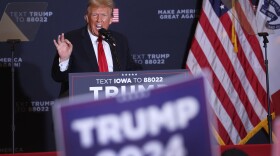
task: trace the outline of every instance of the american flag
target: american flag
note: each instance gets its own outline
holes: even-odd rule
[[[115,23],[119,22],[119,9],[118,8],[114,8],[113,11],[113,17],[112,22]]]
[[[208,68],[212,74],[211,86],[208,91],[209,93],[209,102],[214,113],[217,119],[217,125],[215,129],[217,141],[222,145],[235,144],[244,144],[259,130],[264,126],[267,126],[266,120],[267,114],[266,79],[264,60],[261,47],[257,35],[253,34],[255,21],[253,8],[249,0],[204,0],[202,6],[201,12],[187,60],[186,67],[193,74],[198,74],[203,68]]]

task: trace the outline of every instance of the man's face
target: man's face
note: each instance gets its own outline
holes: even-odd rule
[[[99,35],[98,30],[101,28],[108,29],[109,26],[112,22],[112,12],[111,8],[107,7],[89,7],[88,10],[86,17],[85,17],[87,22],[89,26],[89,30],[90,30],[92,34],[97,36]]]

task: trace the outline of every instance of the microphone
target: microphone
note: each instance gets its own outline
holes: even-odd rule
[[[103,28],[102,28],[98,30],[99,34],[102,35],[104,40],[115,47],[116,45],[116,43],[114,37],[110,34],[112,33]]]

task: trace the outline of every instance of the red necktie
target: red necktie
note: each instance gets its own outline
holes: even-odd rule
[[[103,47],[102,41],[102,37],[99,37],[98,40],[98,58],[99,72],[108,72],[108,67],[105,54]]]

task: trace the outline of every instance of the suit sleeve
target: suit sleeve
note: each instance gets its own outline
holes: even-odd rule
[[[67,70],[63,72],[60,71],[59,62],[59,58],[58,54],[56,54],[53,61],[52,70],[52,78],[57,82],[63,82],[68,80],[68,70]]]

